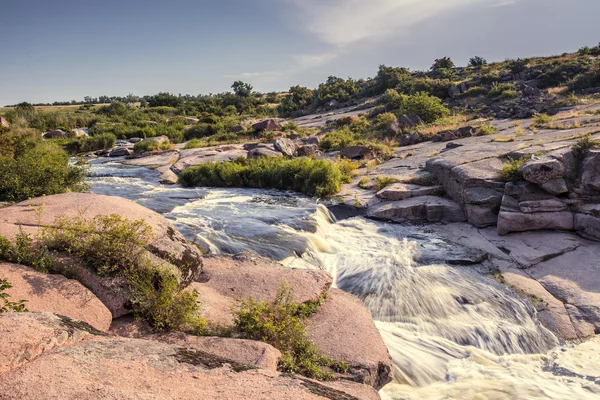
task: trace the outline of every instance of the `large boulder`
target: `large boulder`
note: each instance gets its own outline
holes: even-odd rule
[[[247,150],[244,150],[241,145],[224,145],[222,146],[182,150],[180,153],[180,158],[171,168],[174,173],[179,174],[190,167],[207,163],[216,162],[227,162],[232,161],[238,158],[247,158]]]
[[[428,187],[411,184],[396,183],[382,189],[377,193],[377,197],[385,201],[395,201],[404,200],[412,197],[416,197],[434,195],[438,194],[444,190],[441,186],[428,186]]]
[[[528,213],[501,211],[498,218],[497,230],[500,235],[505,235],[511,232],[521,232],[533,230],[546,230],[550,229],[563,230],[574,230],[574,217],[572,213],[568,211],[552,212],[544,212]]]
[[[8,128],[10,125],[6,119],[4,117],[0,116],[0,127],[4,128]]]
[[[584,159],[582,166],[582,182],[584,189],[590,192],[600,193],[600,150],[590,150]]]
[[[306,144],[298,148],[297,152],[298,156],[308,157],[315,156],[320,154],[319,146],[315,144]]]
[[[109,157],[124,157],[133,154],[133,149],[128,147],[119,147],[112,149],[108,154]]]
[[[283,153],[276,151],[273,145],[260,144],[255,147],[249,150],[247,154],[247,158],[256,159],[256,158],[275,157],[281,157]]]
[[[103,303],[89,290],[76,280],[68,279],[61,275],[52,275],[41,273],[24,266],[6,263],[0,263],[0,277],[9,281],[13,287],[5,291],[13,301],[26,300],[25,307],[32,312],[49,312],[58,314],[83,321],[99,330],[107,331],[111,325],[112,319],[111,313]]]
[[[326,300],[320,307],[316,314],[309,318],[307,324],[307,331],[309,339],[327,356],[346,363],[349,367],[349,379],[380,389],[392,380],[392,361],[388,351],[372,319],[371,313],[359,299],[352,295],[337,289],[331,289]]]
[[[279,121],[275,119],[267,119],[262,121],[261,121],[252,125],[252,129],[256,131],[281,131],[281,125]]]
[[[178,274],[181,284],[185,286],[197,278],[202,270],[202,252],[193,244],[188,242],[169,221],[159,214],[133,202],[119,197],[106,196],[87,193],[68,193],[29,200],[3,209],[0,218],[0,234],[12,240],[19,231],[19,226],[27,226],[26,233],[35,234],[39,228],[53,226],[58,217],[83,217],[89,220],[99,215],[109,215],[116,214],[130,220],[143,220],[152,228],[153,239],[147,247],[148,252],[144,254],[157,264]],[[60,264],[75,269],[78,277],[109,309],[115,318],[130,313],[127,285],[122,277],[101,277],[77,260],[67,258]]]
[[[549,159],[542,159],[530,161],[521,166],[519,170],[523,175],[523,178],[527,181],[539,185],[545,184],[549,181],[558,178],[563,178],[565,171],[564,165],[559,160],[547,158]]]
[[[293,292],[293,301],[299,304],[311,301],[317,301],[330,289],[332,282],[332,277],[324,271],[287,268],[272,260],[248,254],[240,254],[233,256],[222,255],[205,257],[203,271],[199,278],[189,287],[199,293],[199,301],[202,305],[201,313],[210,325],[217,326],[233,326],[233,320],[231,311],[236,301],[251,298],[258,301],[262,300],[273,301],[281,287],[285,285],[290,286]]]
[[[404,114],[398,118],[398,123],[401,129],[402,128],[412,128],[418,125],[422,125],[423,123],[422,119],[417,115],[415,114]]]
[[[363,146],[353,146],[342,149],[340,154],[344,158],[356,160],[361,159],[369,159],[374,157],[374,152],[370,148]]]
[[[295,157],[297,154],[297,148],[295,144],[291,139],[285,138],[280,138],[274,141],[274,148],[285,155],[291,157]]]
[[[67,138],[68,134],[65,132],[61,130],[51,130],[42,134],[43,138],[48,139],[54,139]]]

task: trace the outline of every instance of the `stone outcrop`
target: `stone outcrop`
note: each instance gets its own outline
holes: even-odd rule
[[[252,129],[256,131],[281,131],[281,125],[279,121],[275,119],[267,119],[260,122],[256,123],[252,125]]]
[[[344,158],[352,159],[356,160],[361,159],[369,159],[374,157],[374,151],[364,146],[353,146],[342,149],[340,154]]]
[[[0,391],[3,399],[58,399],[73,398],[88,399],[107,398],[130,399],[196,399],[200,397],[218,400],[280,398],[304,400],[309,399],[357,399],[374,400],[379,398],[375,390],[367,386],[346,382],[323,383],[298,376],[264,369],[234,361],[195,347],[148,340],[100,336],[85,324],[59,317],[53,314],[38,314],[17,313],[0,315],[0,329],[3,339],[0,345]]]
[[[294,142],[290,139],[286,138],[280,138],[274,141],[274,149],[282,153],[287,156],[291,157],[295,157],[297,154],[297,147]]]
[[[440,186],[430,186],[428,187],[410,184],[395,183],[377,192],[377,197],[385,201],[395,201],[404,200],[413,197],[427,196],[439,194],[444,189]]]
[[[112,319],[111,313],[103,303],[89,290],[76,280],[68,279],[61,275],[52,275],[41,273],[24,266],[6,263],[0,263],[0,277],[9,281],[13,287],[5,292],[14,300],[26,300],[25,307],[31,312],[49,312],[58,314],[83,321],[99,330],[107,331],[111,325]]]
[[[241,145],[223,145],[223,146],[204,148],[181,150],[180,155],[180,159],[170,168],[177,174],[179,174],[188,168],[194,166],[212,162],[223,162],[232,161],[238,158],[247,158],[247,150],[244,150]]]
[[[396,222],[411,221],[446,222],[461,222],[466,220],[466,216],[460,205],[451,200],[433,196],[424,196],[411,198],[401,201],[394,201],[381,203],[369,208],[367,215],[371,218]]]

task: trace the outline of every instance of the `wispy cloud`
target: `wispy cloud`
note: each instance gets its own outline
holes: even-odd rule
[[[499,1],[495,3],[490,5],[490,7],[499,7],[512,5],[516,3],[518,1],[516,0],[502,0],[504,1]]]
[[[285,0],[291,5],[294,16],[299,19],[298,24],[314,35],[322,42],[342,48],[364,40],[381,38],[394,34],[400,34],[408,28],[424,21],[438,14],[454,9],[475,4],[507,5],[519,0]]]
[[[245,72],[237,74],[225,75],[223,76],[227,78],[240,79],[261,79],[278,78],[284,73],[280,71],[260,71],[258,72]]]

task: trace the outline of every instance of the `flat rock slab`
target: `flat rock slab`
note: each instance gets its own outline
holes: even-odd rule
[[[395,201],[402,200],[414,197],[433,195],[443,192],[443,188],[440,186],[434,186],[428,187],[410,184],[395,183],[383,189],[377,193],[377,197],[385,201]]]
[[[114,321],[109,332],[122,337],[150,340],[173,344],[195,349],[242,364],[270,370],[276,371],[281,354],[278,350],[268,344],[256,341],[240,339],[219,337],[195,336],[179,332],[161,333],[155,333],[144,321],[137,321],[130,317],[125,317]]]
[[[242,145],[226,145],[216,147],[202,148],[183,150],[180,153],[180,159],[174,164],[172,168],[175,173],[178,174],[190,167],[207,163],[216,162],[225,162],[234,160],[241,157],[246,158],[248,152],[242,148]]]
[[[596,242],[586,242],[573,251],[540,263],[527,270],[528,274],[542,284],[543,287],[555,297],[576,308],[580,314],[584,316],[586,321],[594,325],[596,331],[600,331],[600,262],[600,247]]]
[[[198,281],[200,288],[207,287],[212,289],[221,295],[237,300],[245,300],[251,297],[255,300],[265,300],[270,301],[274,300],[279,289],[284,285],[290,286],[293,291],[293,301],[299,304],[309,301],[318,301],[321,295],[328,291],[332,283],[332,276],[326,272],[318,270],[293,269],[287,268],[276,262],[262,257],[245,254],[232,256],[222,255],[205,257],[203,273]]]
[[[568,211],[552,212],[520,213],[520,212],[501,211],[498,218],[497,230],[500,235],[504,235],[513,232],[521,232],[537,230],[574,230],[574,214]]]
[[[200,398],[222,400],[282,399],[298,400],[319,399],[379,399],[377,393],[365,386],[346,386],[344,391],[310,380],[292,375],[285,375],[272,371],[258,369],[228,361],[198,350],[164,343],[137,339],[107,338],[102,340],[86,341],[45,354],[15,370],[0,375],[0,392],[5,400],[76,399],[87,400],[103,398],[130,400],[162,399],[195,400]],[[359,397],[350,394],[352,387],[356,387]]]
[[[574,234],[563,232],[547,231],[514,233],[504,236],[499,236],[494,228],[481,229],[480,232],[483,236],[498,248],[506,253],[522,268],[529,268],[541,262],[546,261],[577,249],[582,243],[581,238]]]
[[[62,315],[85,322],[99,330],[108,331],[112,321],[112,314],[104,304],[89,290],[76,280],[67,279],[63,276],[40,273],[30,268],[16,264],[0,263],[0,277],[8,280],[14,286],[6,291],[12,301],[26,300],[25,307],[32,312],[48,312]]]
[[[0,314],[0,364],[0,376],[8,371],[17,368],[41,355],[58,347],[70,345],[86,339],[95,338],[99,331],[84,323],[50,313],[4,313]],[[10,392],[0,390],[2,395]]]
[[[385,220],[396,222],[425,220],[431,222],[461,222],[466,220],[466,215],[460,206],[455,202],[448,199],[431,196],[424,196],[406,199],[402,201],[384,202],[378,204],[368,209],[367,216],[374,219]]]
[[[388,351],[372,319],[371,313],[357,297],[337,289],[331,289],[327,298],[316,313],[308,319],[307,326],[308,337],[324,354],[336,360],[346,362],[350,368],[349,372],[351,379],[380,389],[392,380],[392,362]]]
[[[175,151],[169,151],[157,153],[147,153],[142,156],[137,158],[127,159],[122,162],[123,164],[140,166],[151,167],[155,167],[174,164],[179,158],[179,151],[173,150]]]

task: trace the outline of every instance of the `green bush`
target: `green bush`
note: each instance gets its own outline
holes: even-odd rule
[[[593,140],[591,135],[589,134],[581,137],[572,147],[572,151],[574,156],[578,159],[583,159],[588,150],[596,148],[600,148],[600,140]]]
[[[13,312],[26,312],[28,311],[25,306],[26,301],[22,300],[15,302],[9,301],[9,294],[4,292],[13,286],[5,279],[0,279],[0,313]]]
[[[316,311],[318,304],[308,306],[298,305],[292,301],[292,290],[285,285],[278,292],[274,302],[256,301],[251,298],[239,303],[237,308],[234,312],[235,323],[240,332],[249,339],[262,341],[270,344],[279,350],[282,356],[279,362],[279,367],[282,371],[292,373],[299,373],[309,377],[324,380],[334,379],[331,371],[346,372],[348,368],[344,363],[335,361],[323,355],[307,337],[304,321],[307,315]]]
[[[70,140],[64,147],[69,153],[74,154],[89,152],[106,149],[110,149],[115,145],[116,139],[115,135],[108,133],[103,133],[98,135],[75,139]]]
[[[495,97],[502,96],[506,92],[512,93],[516,93],[516,85],[512,83],[503,83],[493,82],[489,91],[488,94],[489,97]]]
[[[274,158],[246,159],[238,159],[231,162],[219,163],[209,163],[192,167],[182,172],[178,179],[183,187],[203,186],[208,187],[243,187],[291,190],[303,193],[312,196],[324,197],[339,192],[344,176],[337,165],[329,161],[306,158],[288,159],[278,157]]]
[[[21,230],[16,235],[14,245],[4,237],[0,235],[0,260],[6,261],[17,264],[27,265],[40,272],[47,273],[55,272],[56,262],[49,254],[48,249],[45,245],[34,246],[32,238]]]
[[[175,147],[171,144],[165,142],[161,143],[153,141],[141,141],[134,144],[134,154],[140,154],[146,152],[164,150],[169,150]]]
[[[448,57],[444,57],[440,59],[436,59],[434,63],[431,68],[432,71],[437,71],[446,69],[454,69],[455,65],[452,60]]]
[[[479,56],[475,56],[475,57],[470,58],[469,62],[469,66],[471,67],[475,67],[476,68],[481,67],[487,64],[487,61],[483,58]]]
[[[551,123],[552,122],[552,118],[546,114],[540,114],[533,117],[533,125],[537,127],[542,127]]]
[[[40,236],[40,242],[49,250],[68,253],[81,259],[101,276],[120,276],[126,279],[131,293],[130,300],[137,316],[143,318],[154,328],[160,330],[190,330],[200,334],[206,326],[205,322],[198,314],[198,306],[195,293],[183,291],[179,284],[179,274],[152,260],[147,254],[146,249],[153,237],[152,229],[144,220],[130,221],[116,214],[107,216],[97,216],[89,221],[82,217],[58,218],[51,227],[44,229]]]
[[[319,144],[321,150],[325,151],[329,151],[340,150],[347,147],[352,146],[357,144],[358,138],[357,134],[353,132],[347,127],[343,127],[343,128],[329,133],[323,138]]]
[[[405,114],[418,114],[425,123],[431,123],[441,118],[449,116],[450,112],[446,106],[442,103],[441,99],[430,95],[424,92],[420,92],[414,95],[409,96],[404,100],[401,109]]]
[[[373,190],[375,191],[379,191],[386,187],[391,185],[397,182],[397,179],[391,177],[377,176],[375,180],[375,184],[373,186]]]
[[[43,141],[37,134],[0,133],[0,201],[20,201],[28,198],[61,193],[69,191],[81,191],[87,187],[84,181],[85,177],[85,170],[80,167],[69,165],[69,155],[56,144],[48,141]]]

